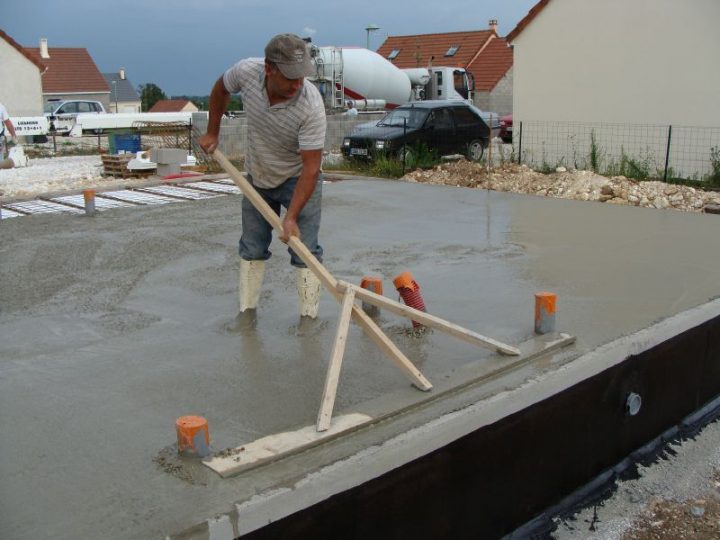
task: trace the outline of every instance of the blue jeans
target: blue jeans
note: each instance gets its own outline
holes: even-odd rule
[[[268,260],[272,254],[269,248],[272,238],[272,227],[245,196],[242,201],[242,233],[239,243],[239,256],[246,260]],[[318,236],[321,216],[322,183],[324,178],[320,174],[314,191],[299,215],[297,221],[302,241],[318,260],[322,261],[323,249],[318,243]],[[288,208],[299,177],[292,177],[276,188],[267,189],[255,187],[256,190],[268,204],[275,213],[280,214],[281,207]],[[300,268],[306,268],[305,264],[292,249],[288,248],[291,258],[291,265]],[[252,184],[252,178],[248,174],[248,180]]]

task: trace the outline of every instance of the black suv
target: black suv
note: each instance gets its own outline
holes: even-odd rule
[[[409,103],[392,110],[378,122],[365,123],[355,126],[343,140],[342,151],[345,156],[352,158],[364,158],[371,159],[377,155],[393,156],[408,161],[412,160],[417,149],[423,146],[439,155],[463,154],[470,160],[480,160],[490,140],[491,130],[483,119],[481,111],[469,103],[462,101],[429,100]]]

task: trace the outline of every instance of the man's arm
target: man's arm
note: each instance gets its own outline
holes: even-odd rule
[[[4,123],[8,131],[13,139],[17,138],[16,137],[16,133],[13,125],[10,119],[6,119]]]
[[[219,139],[220,126],[222,117],[225,112],[230,100],[230,94],[225,87],[222,75],[213,86],[209,100],[208,124],[206,133],[198,139],[198,143],[204,151],[210,154],[217,148]]]
[[[303,168],[297,183],[289,206],[283,221],[283,227],[284,233],[278,238],[286,244],[290,236],[296,236],[300,239],[300,232],[297,223],[297,218],[305,205],[313,193],[321,170],[322,155],[323,149],[302,151],[299,151],[303,162]]]

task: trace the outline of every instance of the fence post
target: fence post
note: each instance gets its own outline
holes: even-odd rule
[[[669,165],[669,158],[671,145],[672,125],[670,125],[668,131],[668,137],[667,142],[666,155],[664,173],[664,182],[667,182],[667,178]]]
[[[406,146],[407,121],[407,118],[403,118],[403,148],[402,153],[403,151],[402,168],[402,175],[405,175],[407,153]]]
[[[188,125],[188,152],[189,154],[193,154],[192,133],[193,135],[192,128],[192,121],[191,119]]]
[[[520,125],[520,129],[518,141],[518,165],[522,164],[522,138],[523,124],[521,120]]]

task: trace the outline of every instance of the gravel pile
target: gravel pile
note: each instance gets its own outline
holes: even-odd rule
[[[538,173],[524,165],[506,164],[491,169],[489,173],[484,165],[463,160],[438,166],[430,170],[416,170],[406,175],[403,179],[412,182],[449,185],[552,197],[663,209],[668,208],[692,212],[701,212],[720,204],[720,192],[705,191],[690,187],[654,181],[635,181],[622,176],[614,177],[605,177],[589,171],[568,171],[562,168],[551,174]]]
[[[102,163],[99,155],[93,156],[77,156],[29,159],[27,167],[0,170],[0,190],[4,192],[4,198],[17,198],[38,195],[45,193],[60,191],[76,191],[99,185],[103,182],[102,173]]]

